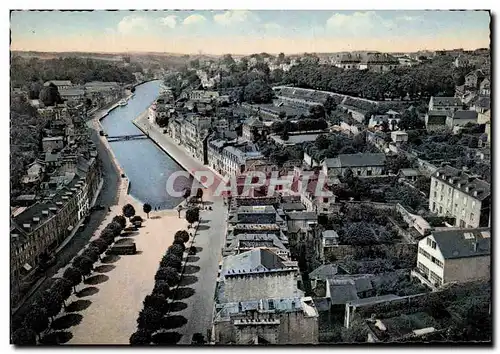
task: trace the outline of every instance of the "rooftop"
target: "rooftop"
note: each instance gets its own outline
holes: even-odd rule
[[[478,228],[474,229],[455,229],[449,230],[435,231],[431,234],[445,259],[453,259],[469,257],[482,256],[490,255],[491,249],[491,233],[490,228]]]
[[[469,120],[473,119],[477,119],[478,115],[479,114],[475,111],[469,110],[458,110],[456,111],[451,113],[450,111],[449,116],[453,119],[465,119]]]
[[[434,97],[434,96],[430,98],[433,100],[433,105],[436,106],[462,106],[462,103],[460,99],[456,97]]]
[[[463,171],[448,165],[438,168],[432,176],[432,177],[437,178],[446,184],[447,184],[476,199],[481,201],[487,198],[491,195],[491,188],[489,183],[475,176],[468,174]]]
[[[381,166],[385,165],[386,158],[383,153],[359,153],[355,154],[341,154],[337,156],[339,157],[325,159],[325,163],[328,168],[338,168],[353,167],[376,166]]]
[[[286,212],[286,214],[289,220],[312,220],[317,221],[318,217],[317,213],[315,212],[301,211],[294,211],[290,212]]]
[[[241,253],[242,254],[228,256],[224,258],[221,273],[225,276],[234,274],[264,272],[276,270],[283,270],[287,268],[283,260],[275,253],[269,250],[260,248]]]

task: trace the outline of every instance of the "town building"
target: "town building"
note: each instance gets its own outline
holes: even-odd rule
[[[258,118],[256,117],[252,117],[243,123],[242,128],[242,137],[248,141],[253,141],[255,137],[254,135],[257,134],[261,134],[263,129],[265,126],[262,121]]]
[[[311,297],[294,297],[290,298],[282,297],[280,298],[271,298],[248,301],[243,301],[220,304],[216,308],[212,331],[215,344],[256,345],[263,345],[318,344],[319,338],[318,319],[319,315]]]
[[[54,150],[59,150],[63,148],[64,144],[64,137],[62,136],[56,136],[52,137],[46,137],[42,139],[42,147],[44,152],[48,152]]]
[[[469,65],[469,60],[462,55],[460,55],[455,59],[454,64],[454,66],[458,68],[465,67]]]
[[[478,69],[471,72],[465,76],[465,86],[469,88],[477,90],[484,79],[486,77],[482,70]]]
[[[457,126],[463,126],[469,123],[477,123],[478,114],[476,111],[468,110],[456,110],[458,111],[448,112],[446,119],[446,125],[448,129],[452,129]]]
[[[426,113],[425,118],[425,122],[426,130],[430,132],[433,131],[438,131],[442,130],[447,129],[446,122],[447,116],[448,118],[448,111],[444,110],[430,110]]]
[[[431,177],[431,183],[429,201],[429,209],[440,216],[446,216],[455,218],[455,225],[464,228],[473,228],[489,226],[490,222],[491,208],[491,191],[490,184],[485,181],[463,171],[447,165],[438,169]]]
[[[462,109],[462,103],[460,99],[456,97],[434,97],[434,96],[430,98],[428,110],[431,111],[447,111],[451,112]]]
[[[371,116],[368,124],[368,128],[374,128],[381,127],[386,122],[389,130],[393,131],[399,129],[398,125],[401,117],[400,113],[393,110],[390,110],[385,113],[386,114],[374,115]]]
[[[490,273],[491,261],[490,257],[491,249],[491,232],[489,228],[460,229],[454,228],[453,229],[435,230],[428,236],[419,241],[418,246],[417,265],[417,269],[412,272],[412,275],[431,288],[435,289],[448,284],[490,279]]]
[[[490,79],[488,78],[484,78],[479,87],[479,94],[481,95],[485,95],[490,96],[491,94],[491,86]]]
[[[328,158],[323,161],[323,173],[330,178],[333,177],[344,176],[347,170],[351,170],[355,176],[367,177],[385,175],[385,168],[386,158],[383,153],[358,153],[356,154],[340,154],[335,158]]]
[[[356,69],[356,70],[360,68],[361,58],[360,56],[355,54],[347,53],[348,54],[344,54],[338,59],[337,59],[334,65],[335,66],[340,68],[349,70],[350,69]]]
[[[57,87],[59,91],[62,90],[71,89],[73,86],[72,82],[69,80],[52,80],[44,83],[45,88],[46,87],[50,85],[51,83],[57,86]]]
[[[368,53],[366,57],[359,62],[359,70],[367,70],[379,73],[386,72],[394,69],[399,66],[399,61],[395,58],[388,54],[384,53]]]
[[[394,131],[392,132],[391,133],[391,139],[394,143],[398,144],[405,143],[408,141],[408,133],[401,131]]]

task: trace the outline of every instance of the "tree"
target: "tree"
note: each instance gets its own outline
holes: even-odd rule
[[[289,139],[289,134],[288,130],[284,129],[280,136],[280,138],[284,141],[288,141]]]
[[[138,329],[137,331],[132,334],[129,340],[130,345],[133,346],[147,345],[151,344],[151,332],[145,329]]]
[[[62,294],[54,292],[51,288],[44,291],[41,296],[40,300],[40,307],[45,308],[48,317],[52,319],[60,312],[63,302]]]
[[[356,246],[367,246],[379,243],[378,242],[374,232],[367,224],[363,222],[357,223],[352,223],[348,225],[343,234],[340,238],[341,244],[346,244]]]
[[[93,264],[92,260],[82,255],[81,256],[77,256],[73,261],[73,267],[74,267],[79,270],[79,271],[83,277],[90,275],[93,269]]]
[[[203,201],[203,192],[202,188],[198,188],[197,190],[196,197],[198,199],[202,201]]]
[[[248,84],[244,89],[244,101],[252,103],[270,103],[274,97],[274,93],[272,89],[268,84],[261,80],[255,80]]]
[[[122,211],[124,216],[130,219],[132,217],[135,215],[135,208],[130,204],[125,204],[127,205],[123,206]]]
[[[199,208],[190,208],[186,211],[186,215],[185,217],[188,222],[188,223],[192,225],[194,222],[198,222],[199,220]]]
[[[37,333],[30,328],[26,327],[22,327],[13,332],[12,337],[12,343],[17,346],[33,346],[37,344],[36,339]]]
[[[160,294],[168,298],[171,297],[172,293],[172,292],[169,285],[166,281],[162,280],[160,280],[155,282],[155,285],[152,293],[155,294]]]
[[[71,296],[72,290],[72,286],[71,282],[64,278],[58,278],[50,288],[53,294],[60,294],[63,301],[64,306],[65,304],[65,300],[69,298]]]
[[[164,314],[167,312],[168,308],[168,304],[167,299],[164,295],[160,294],[152,294],[146,296],[143,302],[144,308],[150,308],[154,310],[158,311]]]
[[[167,267],[171,267],[177,270],[178,271],[180,271],[182,267],[182,262],[181,258],[176,255],[172,253],[167,253],[162,259],[160,263],[160,267],[166,268]]]
[[[48,326],[49,322],[46,309],[36,304],[32,305],[25,318],[25,326],[31,329],[39,336],[41,332],[43,332]]]
[[[99,250],[99,254],[103,254],[107,249],[108,247],[108,243],[104,240],[100,238],[97,239],[91,242],[89,246],[92,247],[94,247]]]
[[[114,242],[115,239],[115,236],[113,232],[112,231],[108,229],[104,229],[101,233],[99,239],[104,241],[108,247],[110,245]]]
[[[40,99],[46,107],[47,106],[54,106],[54,105],[63,103],[63,101],[59,93],[58,89],[56,85],[52,83],[48,84],[50,85],[44,87],[40,92]]]
[[[84,251],[82,254],[82,256],[87,258],[91,260],[93,263],[97,262],[97,259],[98,261],[100,257],[99,257],[101,253],[97,247],[89,245]]]
[[[160,329],[162,322],[163,318],[163,314],[160,312],[151,308],[144,308],[139,314],[137,321],[139,329],[149,330],[149,331],[153,332]]]
[[[387,165],[387,169],[391,171],[392,173],[396,174],[398,173],[400,169],[406,168],[410,168],[412,165],[412,163],[404,153],[399,153],[394,157],[388,158],[386,163]]]
[[[79,270],[74,268],[75,267],[68,267],[63,274],[63,278],[69,281],[69,282],[73,288],[73,289],[76,293],[76,286],[80,283],[82,279],[82,275]]]
[[[309,116],[314,119],[325,118],[325,108],[321,105],[314,105],[309,107]]]
[[[150,204],[146,203],[143,206],[143,212],[147,214],[147,218],[149,218],[149,213],[151,212],[152,208]]]
[[[278,132],[281,131],[283,126],[281,122],[277,121],[273,123],[272,128],[274,132]],[[286,112],[284,111],[280,111],[279,114],[279,118],[282,120],[286,119]],[[280,127],[279,131],[278,128],[278,127]]]
[[[162,281],[166,282],[169,286],[173,286],[177,284],[179,281],[179,276],[177,272],[174,268],[168,267],[164,268],[160,267],[157,272],[155,276],[155,281]]]
[[[328,148],[330,144],[330,140],[329,140],[327,135],[323,134],[321,134],[316,138],[315,143],[314,143],[318,150],[324,150]]]
[[[412,188],[403,188],[398,195],[401,203],[404,207],[405,206],[409,207],[417,211],[419,207],[420,209],[421,201],[422,197],[421,197],[419,192],[416,190]]]
[[[112,220],[112,222],[115,222],[120,225],[120,226],[123,230],[126,226],[127,224],[126,218],[122,215],[116,215]]]
[[[167,250],[167,254],[171,253],[175,255],[180,258],[182,258],[185,248],[184,244],[179,244],[178,243],[171,245]]]
[[[398,124],[399,128],[402,130],[412,130],[421,129],[425,128],[425,122],[419,118],[417,113],[415,109],[411,109],[413,110],[405,110],[401,116],[401,118]]]
[[[337,105],[334,99],[331,95],[328,95],[323,104],[325,111],[329,116],[333,110],[334,111],[337,107]]]
[[[33,100],[34,99],[39,99],[41,88],[42,90],[42,85],[38,82],[32,82],[30,85],[28,92],[28,98]]]
[[[112,222],[108,224],[104,230],[109,231],[116,237],[119,236],[122,230],[122,228],[120,224],[116,222]]]
[[[189,233],[187,231],[183,230],[178,230],[174,236],[174,240],[175,239],[179,238],[180,239],[185,243],[187,243],[189,240]]]

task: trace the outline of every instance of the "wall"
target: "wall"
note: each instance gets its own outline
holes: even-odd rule
[[[281,323],[279,330],[279,344],[317,344],[319,339],[318,321],[318,317],[305,317],[303,312],[290,312],[288,313],[284,313],[280,315]]]
[[[416,244],[396,243],[397,244],[382,245],[362,246],[340,245],[333,247],[328,247],[324,249],[325,262],[327,263],[342,259],[347,256],[352,255],[354,256],[357,252],[364,251],[374,251],[374,252],[387,250],[393,256],[406,259],[416,264],[418,246]]]
[[[296,282],[297,271],[291,270],[292,271],[260,273],[249,275],[226,276],[224,282],[224,297],[227,302],[233,302],[251,300],[255,300],[265,298],[283,298],[296,296],[298,292]]]
[[[490,279],[490,270],[491,262],[489,254],[488,256],[475,257],[471,257],[459,259],[450,259],[446,260],[445,265],[444,274],[445,282],[451,282],[456,281],[461,282],[479,279]]]

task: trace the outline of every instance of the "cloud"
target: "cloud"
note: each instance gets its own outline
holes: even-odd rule
[[[202,23],[206,21],[206,18],[203,16],[198,14],[194,14],[187,17],[183,20],[183,24],[185,25],[189,25],[198,24]]]
[[[176,27],[177,23],[177,18],[179,18],[175,15],[170,15],[159,19],[160,23],[163,25],[172,29]]]
[[[273,31],[274,30],[281,30],[283,27],[280,25],[276,23],[266,23],[262,25],[265,30]]]
[[[356,12],[350,15],[335,13],[326,21],[326,28],[332,30],[337,30],[354,35],[365,35],[374,34],[374,32],[380,32],[380,30],[387,30],[393,27],[394,23],[389,20],[385,20],[378,15],[373,11],[368,11],[364,12]]]
[[[128,34],[136,30],[141,29],[147,29],[148,25],[148,20],[145,18],[141,16],[135,15],[128,15],[130,16],[125,16],[118,24],[118,31],[123,34]]]
[[[425,19],[421,16],[409,16],[405,15],[407,16],[401,16],[396,18],[395,20],[397,21],[406,22],[411,22],[422,21]]]
[[[258,19],[256,15],[250,11],[246,10],[230,10],[223,13],[217,14],[213,16],[213,21],[221,25],[227,26],[235,24],[244,22],[250,20],[256,20]]]

